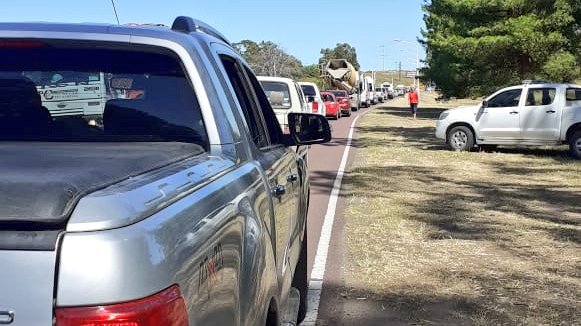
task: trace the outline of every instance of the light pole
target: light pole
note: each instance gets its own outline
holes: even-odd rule
[[[416,75],[414,81],[414,86],[416,86],[416,89],[419,93],[419,78],[418,80],[419,74],[419,44],[416,42],[398,39],[394,39],[393,41],[395,42],[404,43],[415,45],[416,49]],[[417,81],[417,87],[416,84],[416,79]]]

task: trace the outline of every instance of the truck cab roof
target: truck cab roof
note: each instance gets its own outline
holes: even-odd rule
[[[227,45],[231,46],[230,42],[221,34],[210,26],[199,20],[194,20],[188,17],[177,17],[171,28],[158,24],[137,24],[119,25],[96,23],[61,23],[39,22],[20,22],[0,23],[0,38],[31,39],[51,39],[60,38],[66,40],[76,39],[83,40],[96,40],[133,43],[134,39],[140,37],[160,39],[166,41],[171,41],[186,46],[191,43],[194,35],[205,38],[211,38]],[[189,29],[184,26],[193,26]]]

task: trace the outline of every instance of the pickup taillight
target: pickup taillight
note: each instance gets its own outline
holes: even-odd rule
[[[312,103],[311,101],[312,107],[312,113],[317,113],[318,111],[318,102],[314,101]]]
[[[173,286],[165,290],[149,297],[119,304],[83,307],[65,307],[56,309],[56,326],[156,326],[160,325],[169,326],[188,326],[188,318],[184,300],[178,287]]]

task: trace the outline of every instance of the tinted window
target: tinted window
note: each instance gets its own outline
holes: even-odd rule
[[[526,106],[539,106],[548,105],[552,104],[555,98],[556,92],[556,88],[537,88],[533,89],[529,89],[527,96]]]
[[[270,81],[260,81],[266,95],[272,107],[276,109],[290,109],[292,105],[289,88],[286,83]]]
[[[268,139],[265,126],[260,113],[252,96],[252,87],[249,85],[242,68],[233,58],[226,56],[220,56],[224,67],[231,85],[234,91],[237,100],[241,108],[251,136],[255,144],[260,148],[268,147],[270,145]]]
[[[40,44],[34,47],[21,47],[17,48],[3,47],[0,53],[0,140],[33,140],[66,142],[113,141],[123,142],[160,141],[192,142],[207,147],[207,139],[198,101],[177,57],[168,51],[153,47],[107,48],[84,47],[78,41],[74,46],[60,42],[59,45]]]
[[[309,85],[301,85],[301,87],[303,91],[306,96],[316,96],[316,91],[314,87],[315,86]]]
[[[581,88],[568,88],[566,91],[566,100],[569,101],[581,101]]]
[[[284,143],[281,128],[274,112],[270,104],[266,95],[263,91],[263,88],[250,69],[245,68],[246,73],[255,94],[258,105],[262,114],[262,118],[267,128],[269,140],[271,145],[282,144]]]
[[[500,93],[488,101],[488,107],[513,107],[518,106],[522,90],[523,89],[514,89],[506,91]]]

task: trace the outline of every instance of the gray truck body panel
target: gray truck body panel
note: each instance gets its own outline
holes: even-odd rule
[[[177,54],[195,91],[207,131],[210,147],[204,155],[192,149],[191,155],[170,147],[166,160],[143,159],[138,167],[128,168],[139,160],[139,155],[122,163],[123,169],[113,170],[107,183],[83,182],[75,199],[42,205],[60,214],[48,215],[36,210],[37,217],[66,223],[63,228],[54,231],[55,247],[37,251],[0,250],[0,315],[5,312],[15,313],[11,326],[38,325],[53,325],[54,308],[111,304],[147,297],[175,284],[179,286],[186,303],[190,325],[263,325],[271,302],[280,310],[284,310],[303,239],[308,199],[308,177],[304,160],[291,149],[280,145],[264,153],[253,145],[240,108],[235,101],[219,63],[216,48],[244,63],[228,44],[202,33],[177,33],[166,28],[30,23],[1,23],[0,38],[78,40],[131,45],[138,44],[164,47]],[[278,183],[287,189],[286,196],[275,198],[270,188]],[[219,264],[210,278],[204,262],[214,258]],[[18,177],[30,176],[26,170],[14,170]],[[78,168],[77,173],[90,173],[91,169]],[[126,146],[125,151],[139,151],[138,147]],[[54,176],[68,180],[66,173]],[[151,149],[152,157],[160,154]],[[21,218],[30,217],[22,211]]]

